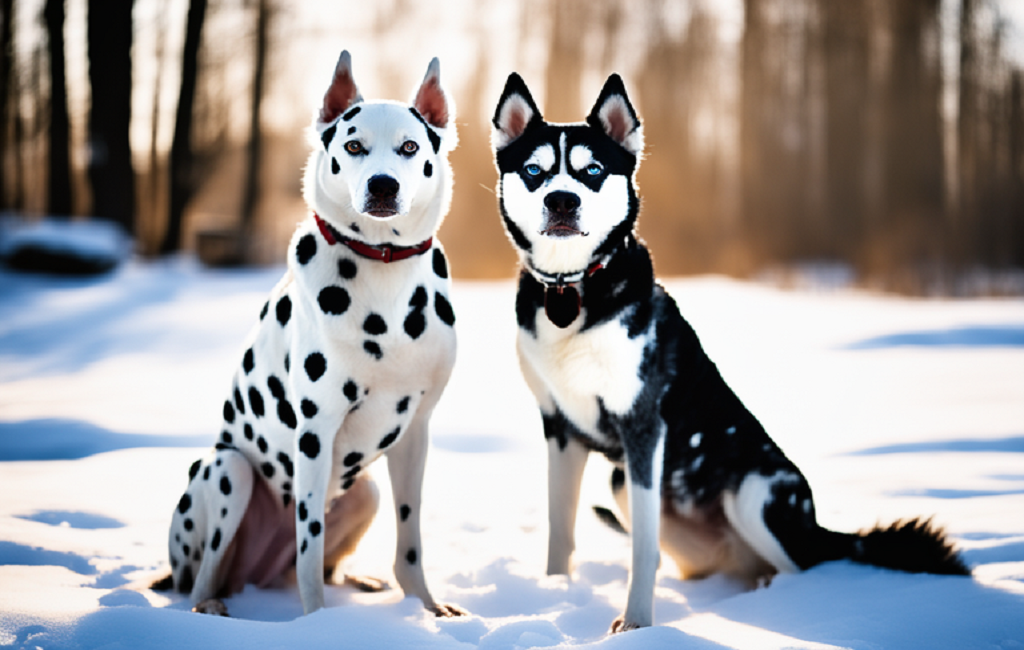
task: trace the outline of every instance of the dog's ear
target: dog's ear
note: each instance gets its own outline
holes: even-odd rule
[[[501,150],[522,135],[530,124],[541,122],[543,118],[524,81],[517,73],[513,72],[509,76],[492,120],[492,144],[495,150]]]
[[[451,102],[440,83],[440,66],[438,58],[434,57],[428,66],[426,74],[411,103],[428,124],[436,128],[444,129],[448,127],[452,115]]]
[[[607,135],[636,157],[642,152],[644,145],[642,126],[638,117],[627,96],[624,84],[618,74],[613,74],[607,79],[599,96],[586,121],[591,126],[603,130]]]
[[[331,83],[323,98],[323,105],[319,113],[317,126],[321,129],[326,127],[351,106],[363,101],[353,78],[350,53],[345,49],[341,54],[337,63]]]

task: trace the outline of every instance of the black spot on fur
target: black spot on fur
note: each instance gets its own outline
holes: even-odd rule
[[[403,523],[406,521],[411,513],[411,509],[407,504],[402,504],[399,510],[400,519]]]
[[[270,479],[274,476],[276,469],[272,463],[268,462],[264,462],[261,466],[261,470],[264,476],[268,479]]]
[[[189,545],[185,543],[182,547],[182,551],[186,558],[187,557],[191,554],[191,549]]]
[[[278,461],[282,466],[285,472],[288,477],[292,477],[294,470],[292,462],[289,456],[285,452],[280,452],[277,457]]]
[[[337,128],[337,124],[335,124],[325,130],[321,135],[321,139],[325,150],[328,148],[336,133]]]
[[[441,142],[441,138],[427,122],[415,107],[410,107],[411,114],[421,122],[425,128],[433,150],[435,154],[438,153]]]
[[[246,374],[250,374],[254,367],[254,355],[251,347],[244,352],[243,361],[243,368]]]
[[[307,234],[299,240],[296,246],[296,256],[299,263],[303,265],[307,264],[317,252],[317,246],[315,238],[312,234]]]
[[[426,306],[428,300],[426,289],[421,285],[416,288],[409,302],[410,310],[404,322],[404,328],[407,334],[414,340],[418,338],[424,332],[426,325],[426,321],[423,312]]]
[[[320,352],[315,352],[308,355],[304,363],[304,367],[307,375],[311,381],[315,382],[326,372],[326,359]]]
[[[320,442],[318,436],[311,432],[306,432],[301,437],[299,443],[299,448],[308,458],[313,459],[317,458],[320,452]]]
[[[343,462],[346,467],[350,467],[360,462],[364,457],[362,453],[358,452],[351,452],[345,456]]]
[[[183,594],[189,594],[193,588],[194,580],[190,564],[186,564],[182,569],[178,586],[178,591]]]
[[[217,528],[215,531],[210,543],[210,547],[212,551],[217,551],[220,545],[222,538],[222,534],[220,528]]]
[[[358,225],[354,222],[352,222],[349,227],[352,231],[356,233],[360,233],[362,231],[361,230]]]
[[[251,410],[256,417],[262,417],[265,411],[263,399],[261,394],[256,387],[250,387],[248,394]]]
[[[189,469],[188,474],[190,483],[194,479],[198,472],[201,466],[201,460],[197,460],[192,463]]]
[[[308,547],[308,540],[304,539],[300,548],[300,554],[304,554],[306,551]]]
[[[358,395],[358,387],[352,380],[348,380],[345,384],[343,388],[343,392],[345,396],[349,401],[353,402],[357,399]]]
[[[455,320],[455,316],[451,305],[444,295],[436,291],[435,296],[435,311],[442,322],[449,326],[453,326]]]
[[[355,483],[355,479],[347,479],[342,485],[342,490],[347,490],[351,488],[354,484]]]
[[[290,354],[286,354],[284,360],[284,368],[286,372],[290,372]]]
[[[184,527],[186,531],[192,531],[194,527],[193,519],[187,518],[183,521],[183,527]]]
[[[357,131],[357,127],[353,126],[350,126],[347,131],[347,135],[351,135],[355,133]]]
[[[342,119],[344,121],[349,121],[362,110],[360,106],[355,106],[347,111],[347,112],[343,114]]]
[[[400,433],[400,427],[396,427],[396,428],[384,437],[379,443],[378,448],[382,450],[388,447],[394,443]]]
[[[225,400],[223,410],[223,417],[225,421],[229,423],[233,423],[235,419],[235,410],[230,401]]]
[[[277,303],[275,308],[276,314],[276,318],[283,327],[288,323],[291,315],[292,306],[290,298],[287,296],[283,296]]]
[[[277,413],[280,421],[290,429],[295,429],[297,426],[297,420],[296,415],[289,401],[285,400],[279,400],[277,407]]]
[[[320,533],[322,529],[320,522],[316,521],[312,521],[309,525],[309,531],[312,536],[317,537]]]
[[[348,471],[341,477],[345,479],[350,479],[355,477],[359,474],[362,469],[360,465],[356,465]]]
[[[262,435],[257,438],[257,446],[261,453],[267,453],[268,449],[268,444],[265,438]]]
[[[318,408],[315,403],[308,399],[303,399],[301,403],[301,408],[303,415],[307,418],[311,418],[315,416],[318,412]]]
[[[318,303],[321,309],[325,314],[340,315],[347,311],[351,301],[348,293],[344,288],[332,285],[321,290],[318,296]]]
[[[218,442],[214,447],[214,448],[219,451],[228,449],[232,449],[236,448],[233,445],[222,442]],[[218,465],[221,463],[218,461]]]
[[[228,477],[225,475],[221,477],[219,485],[220,491],[226,496],[230,495],[232,491],[232,486],[230,481]]]
[[[252,427],[249,423],[245,423],[243,431],[244,435],[247,440],[253,440],[254,435]]]
[[[179,501],[178,508],[179,513],[184,514],[190,509],[191,505],[191,499],[190,494],[186,493],[182,495]]]
[[[448,278],[448,272],[447,261],[443,252],[439,248],[435,248],[433,252],[433,269],[436,275],[441,278],[444,279]]]
[[[269,301],[264,303],[264,304],[260,312],[259,317],[260,322],[264,319],[267,314],[269,310]]]
[[[424,168],[423,172],[425,177],[430,178],[433,172],[433,168],[430,161],[425,161]]]
[[[228,513],[228,509],[225,507],[221,509],[221,519],[226,518],[226,517]]]
[[[410,548],[406,554],[406,558],[407,562],[411,565],[415,565],[417,561],[418,557],[417,552],[415,548]]]
[[[338,274],[344,279],[349,280],[354,279],[357,273],[357,266],[355,262],[348,258],[343,258],[338,261]]]
[[[267,380],[267,386],[272,396],[277,400],[284,399],[285,395],[285,391],[282,382],[274,375],[270,375]]]
[[[244,415],[245,413],[245,409],[244,404],[240,390],[236,387],[234,391],[234,402],[236,410],[240,413]]]
[[[376,342],[367,340],[363,345],[365,351],[379,361],[382,358],[383,354],[381,347]]]
[[[397,413],[401,414],[407,411],[410,401],[410,396],[405,396],[398,402],[396,407]]]
[[[290,505],[292,498],[291,494],[285,493],[282,497],[283,506],[286,508]]]
[[[366,318],[363,325],[363,329],[367,334],[374,335],[381,335],[387,333],[387,326],[385,321],[379,314],[371,313]]]
[[[298,507],[298,516],[300,521],[305,522],[308,517],[308,511],[304,501],[300,501]]]
[[[203,480],[208,480],[210,477],[211,468],[208,465],[204,470],[203,476]]]
[[[221,434],[221,439],[225,445],[231,445],[233,441],[233,437],[231,433],[227,431],[223,431]]]
[[[340,173],[340,166],[336,158],[332,157],[331,160],[331,168],[332,174],[336,175]]]

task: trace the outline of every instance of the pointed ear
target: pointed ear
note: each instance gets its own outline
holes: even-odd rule
[[[607,80],[595,104],[587,118],[587,123],[604,131],[607,135],[633,155],[638,156],[643,150],[644,144],[642,126],[636,113],[628,99],[624,85],[618,74],[612,74]]]
[[[493,117],[492,144],[495,150],[501,150],[520,137],[529,125],[534,122],[538,123],[542,121],[542,117],[524,81],[517,73],[513,72],[509,76]]]
[[[323,104],[318,117],[318,127],[323,128],[335,120],[352,105],[363,101],[354,81],[352,73],[350,53],[346,50],[341,53],[337,63],[331,83],[323,98]]]
[[[441,85],[440,78],[440,66],[438,58],[434,56],[429,65],[425,76],[411,103],[425,120],[433,127],[443,129],[447,128],[453,116],[451,102]]]

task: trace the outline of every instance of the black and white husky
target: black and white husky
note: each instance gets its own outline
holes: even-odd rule
[[[549,574],[569,573],[580,482],[589,451],[599,451],[617,465],[612,478],[613,491],[632,532],[632,561],[626,610],[612,625],[612,632],[652,625],[655,575],[659,562],[659,542],[687,578],[723,572],[756,584],[778,572],[794,572],[840,557],[900,570],[955,574],[969,573],[941,533],[925,521],[912,520],[858,534],[837,533],[818,526],[809,485],[724,381],[672,299],[654,279],[651,256],[635,232],[639,203],[633,180],[644,145],[641,124],[618,75],[609,77],[584,124],[545,123],[522,78],[511,74],[494,113],[492,140],[496,154],[501,216],[522,265],[517,297],[518,349],[523,374],[540,405],[549,452]]]

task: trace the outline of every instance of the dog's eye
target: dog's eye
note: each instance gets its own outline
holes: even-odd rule
[[[353,140],[345,143],[344,147],[347,152],[353,155],[357,155],[364,152],[364,147],[359,141]]]
[[[525,167],[525,172],[530,176],[536,176],[540,174],[542,170],[539,165],[535,164],[530,164]]]
[[[410,140],[403,143],[400,150],[402,154],[408,155],[412,155],[416,153],[419,149],[419,145],[415,142]]]
[[[591,176],[596,176],[602,173],[603,169],[599,164],[593,163],[585,168],[586,173]]]

